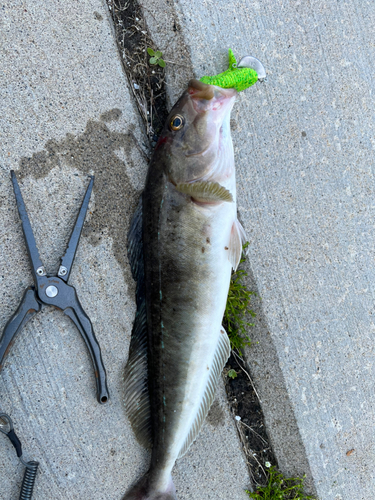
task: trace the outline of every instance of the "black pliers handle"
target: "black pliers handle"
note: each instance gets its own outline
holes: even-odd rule
[[[90,181],[79,213],[69,241],[68,247],[62,259],[57,276],[47,276],[43,265],[41,261],[25,206],[15,174],[11,171],[14,190],[27,248],[31,263],[35,285],[27,288],[17,310],[7,323],[0,341],[0,371],[16,335],[31,318],[42,309],[43,305],[51,305],[61,310],[72,319],[82,336],[90,353],[94,367],[97,387],[97,395],[99,403],[107,403],[109,396],[106,380],[106,373],[102,359],[100,347],[94,333],[91,322],[80,303],[75,288],[67,283],[78,245],[84,222],[94,181],[94,176]]]

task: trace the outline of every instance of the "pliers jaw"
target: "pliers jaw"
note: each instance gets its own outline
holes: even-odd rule
[[[75,288],[67,283],[78,245],[93,185],[94,178],[92,177],[88,187],[65,253],[61,260],[58,276],[47,276],[43,264],[40,259],[34,236],[17,180],[13,171],[11,172],[14,190],[27,248],[32,266],[35,285],[27,288],[16,312],[10,319],[4,329],[0,342],[0,370],[16,336],[27,322],[46,305],[51,305],[61,310],[72,319],[84,340],[92,358],[96,380],[98,401],[102,404],[108,402],[109,394],[106,381],[106,373],[102,359],[100,347],[94,333],[91,322],[80,303]]]

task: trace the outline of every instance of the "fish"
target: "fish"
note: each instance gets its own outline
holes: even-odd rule
[[[138,441],[151,449],[151,463],[148,472],[128,490],[122,500],[176,500],[176,493],[171,474],[175,461],[184,455],[196,438],[214,398],[215,388],[231,350],[230,341],[222,325],[232,271],[238,267],[246,234],[237,218],[234,154],[230,128],[230,114],[238,92],[234,89],[225,89],[193,79],[170,112],[155,149],[149,166],[146,183],[128,233],[128,256],[133,276],[136,281],[136,298],[137,310],[133,328],[124,380],[126,389],[125,402],[127,414]]]

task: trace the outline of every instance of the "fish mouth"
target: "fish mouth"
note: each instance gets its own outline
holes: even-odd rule
[[[195,79],[189,81],[187,92],[190,102],[197,116],[194,120],[194,127],[197,122],[197,127],[198,137],[204,133],[204,139],[203,144],[198,144],[194,142],[184,153],[185,158],[195,158],[200,157],[206,154],[212,149],[213,143],[219,146],[222,139],[222,133],[223,123],[229,120],[229,115],[234,103],[237,92],[234,88],[226,89],[213,85],[207,84]],[[207,127],[202,127],[203,131],[200,131],[199,123],[205,123]],[[198,150],[194,147],[200,145],[202,149]],[[198,121],[202,119],[202,122]]]
[[[214,92],[213,87],[214,86],[203,83],[198,80],[194,79],[191,79],[188,84],[188,91],[191,96],[195,98],[205,99],[206,100],[211,100],[214,96]]]
[[[228,88],[226,89],[212,85],[204,83],[196,79],[191,79],[188,84],[188,91],[190,95],[194,98],[209,100],[215,98],[219,100],[226,99],[237,96],[237,91],[233,88]]]
[[[219,112],[217,111],[222,110],[220,113],[225,112],[229,107],[229,111],[232,107],[238,91],[232,88],[225,89],[217,86],[206,84],[195,79],[189,81],[187,93],[190,95],[193,106],[196,112],[200,113],[212,111]]]

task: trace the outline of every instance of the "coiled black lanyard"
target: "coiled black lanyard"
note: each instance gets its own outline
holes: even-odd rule
[[[11,419],[8,415],[4,413],[0,413],[0,431],[8,437],[12,443],[16,450],[18,457],[22,463],[26,468],[22,484],[19,500],[31,500],[39,463],[34,461],[27,462],[23,460],[22,453],[22,446],[20,441],[14,431],[13,423]],[[3,422],[6,425],[2,425]]]

